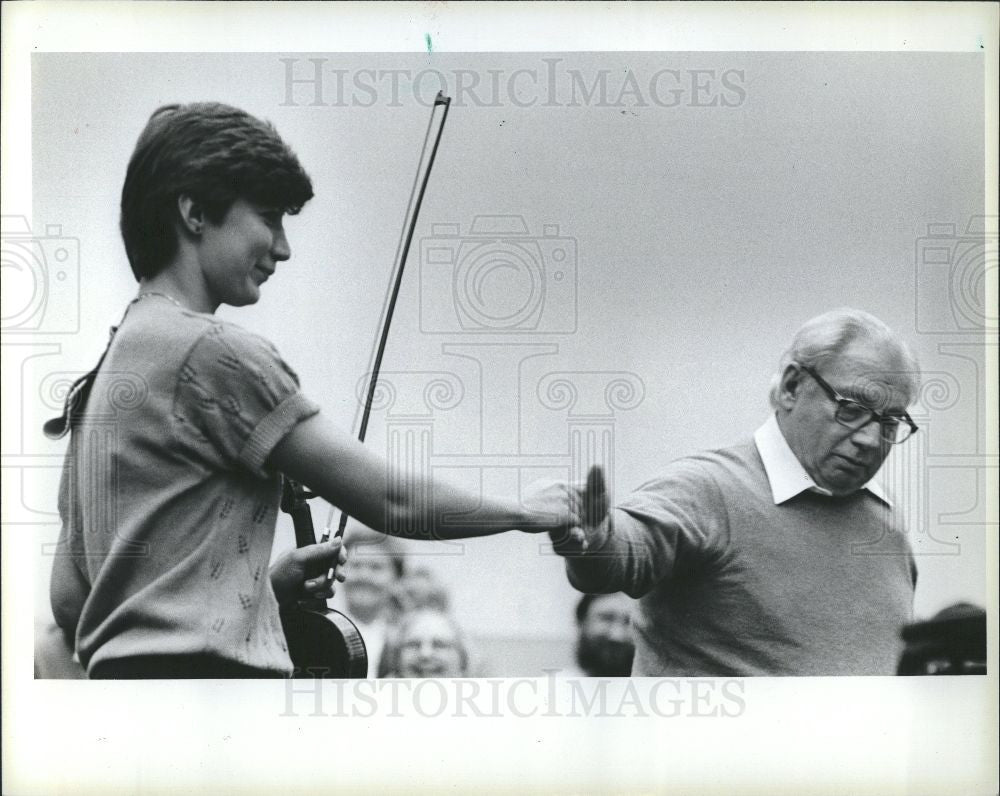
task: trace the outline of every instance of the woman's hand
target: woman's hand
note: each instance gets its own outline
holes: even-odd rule
[[[344,582],[345,576],[341,568],[347,559],[346,549],[339,537],[325,542],[294,549],[277,560],[270,568],[270,577],[273,590],[280,606],[284,607],[302,598],[318,598],[327,599],[333,596],[336,581]],[[329,580],[327,574],[331,568],[336,568],[334,580]]]
[[[598,466],[592,466],[584,485],[561,482],[540,483],[531,487],[523,505],[528,516],[525,530],[532,532],[548,532],[556,552],[562,555],[581,553],[594,546],[595,537],[608,513],[609,503],[602,469]]]

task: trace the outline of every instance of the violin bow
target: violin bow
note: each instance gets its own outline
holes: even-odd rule
[[[400,238],[397,248],[392,289],[383,307],[380,323],[381,329],[373,359],[365,402],[361,416],[358,438],[363,444],[365,439],[381,366],[385,351],[392,317],[399,294],[408,253],[415,231],[417,220],[447,117],[451,99],[439,91],[435,99],[424,140]],[[350,515],[342,511],[335,536],[340,539],[343,535]],[[336,507],[331,507],[321,541],[328,541]],[[435,121],[440,117],[432,143],[428,152],[428,142],[435,127]],[[332,580],[335,568],[331,568],[327,576]]]

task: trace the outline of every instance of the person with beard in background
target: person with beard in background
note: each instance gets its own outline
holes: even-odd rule
[[[399,618],[399,613],[393,598],[396,586],[406,572],[404,552],[394,539],[364,528],[353,530],[347,534],[346,545],[349,556],[343,568],[345,580],[341,588],[344,604],[344,612],[354,621],[365,642],[370,674],[378,672],[383,649]]]
[[[576,617],[578,633],[575,655],[578,669],[564,671],[564,676],[612,677],[630,676],[634,649],[631,624],[632,600],[622,592],[608,594],[584,594],[576,606]]]

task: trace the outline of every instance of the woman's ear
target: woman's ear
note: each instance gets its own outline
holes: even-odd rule
[[[190,234],[195,235],[200,235],[203,227],[204,219],[204,214],[203,209],[199,203],[191,197],[185,194],[181,194],[177,200],[179,216],[182,227]]]

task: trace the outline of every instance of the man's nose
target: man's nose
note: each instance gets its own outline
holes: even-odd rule
[[[881,433],[881,426],[877,420],[873,419],[871,421],[855,431],[851,437],[852,441],[858,448],[871,449],[879,447],[883,444]]]
[[[611,640],[619,642],[622,642],[630,640],[630,625],[626,622],[615,622],[609,628],[608,635]]]

